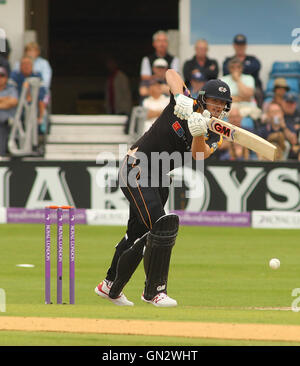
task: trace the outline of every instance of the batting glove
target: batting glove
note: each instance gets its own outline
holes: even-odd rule
[[[207,133],[208,123],[211,117],[210,111],[206,110],[201,114],[202,113],[193,112],[187,121],[189,130],[190,130],[192,136],[201,136]]]
[[[190,98],[181,94],[177,94],[175,97],[176,104],[174,108],[174,114],[181,119],[188,119],[193,112],[193,99]]]

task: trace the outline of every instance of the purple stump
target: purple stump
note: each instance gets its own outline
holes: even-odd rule
[[[57,211],[57,304],[62,304],[62,278],[63,252],[63,212],[62,208],[58,208]]]
[[[50,208],[46,207],[45,210],[45,304],[51,304],[51,227],[50,212],[51,212]]]
[[[75,210],[72,206],[69,210],[69,292],[70,290],[69,297],[69,303],[71,304],[75,304]]]

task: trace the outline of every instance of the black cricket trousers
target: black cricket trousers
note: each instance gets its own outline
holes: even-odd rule
[[[151,187],[151,175],[149,170],[147,180],[149,184],[145,187],[140,181],[143,167],[139,166],[135,157],[127,155],[121,164],[119,172],[119,183],[123,193],[129,202],[129,217],[126,234],[118,244],[110,267],[107,273],[106,279],[110,281],[114,281],[116,274],[117,263],[122,253],[133,245],[135,241],[151,230],[155,222],[162,216],[166,214],[164,208],[169,195],[169,187],[161,184],[157,187]]]

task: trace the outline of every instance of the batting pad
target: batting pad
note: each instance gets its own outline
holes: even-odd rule
[[[141,237],[141,238],[137,239],[131,247],[123,252],[118,261],[116,277],[111,288],[109,293],[109,297],[114,299],[118,297],[122,290],[133,274],[141,261],[143,257],[143,253],[144,247],[146,243],[148,232]]]
[[[179,219],[177,215],[173,214],[163,216],[156,221],[148,235],[147,239],[146,248],[144,254],[144,266],[146,277],[144,296],[145,300],[150,300],[160,292],[167,292],[167,284],[171,254],[177,236],[179,225]]]

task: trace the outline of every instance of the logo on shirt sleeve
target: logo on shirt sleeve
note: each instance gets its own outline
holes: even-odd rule
[[[172,126],[173,129],[177,135],[181,138],[184,136],[184,130],[183,128],[178,121],[177,121],[173,123]]]

